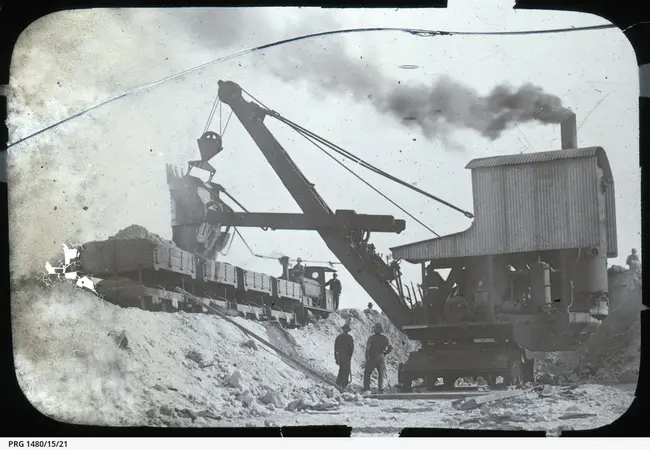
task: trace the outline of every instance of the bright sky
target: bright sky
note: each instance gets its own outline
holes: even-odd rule
[[[342,48],[355,62],[364,60],[387,77],[403,84],[430,83],[445,75],[485,94],[498,85],[532,83],[557,96],[577,114],[579,146],[601,146],[608,152],[616,185],[620,257],[609,262],[623,264],[631,247],[640,247],[640,171],[638,161],[638,73],[633,49],[620,30],[609,29],[552,35],[467,37],[421,37],[389,32],[326,37],[278,47],[214,65],[115,102],[9,150],[10,215],[12,266],[17,272],[38,268],[68,239],[83,241],[102,239],[133,223],[170,239],[169,195],[165,179],[165,163],[181,165],[198,156],[196,140],[202,132],[220,79],[235,81],[271,108],[373,164],[463,208],[472,210],[470,171],[463,168],[470,159],[492,155],[560,149],[559,126],[527,123],[507,131],[493,142],[470,130],[456,130],[451,137],[465,148],[456,151],[373,109],[369,103],[319,86],[331,76],[347,77],[346,65],[332,62]],[[451,1],[449,9],[386,10],[244,9],[237,13],[160,10],[94,10],[56,13],[31,25],[17,44],[12,65],[10,135],[11,142],[115,95],[216,58],[299,34],[354,27],[402,27],[467,31],[498,31],[544,29],[609,24],[600,17],[575,13],[513,11],[511,2],[480,1]],[[227,187],[250,211],[299,212],[299,209],[234,115],[224,136],[225,151],[211,162],[219,170],[214,180]],[[296,133],[267,118],[267,125],[333,209],[354,209],[358,212],[408,217],[342,169]],[[357,169],[365,178],[441,235],[462,231],[471,224],[467,218],[391,182]],[[244,229],[242,233],[257,254],[330,261],[333,257],[315,232],[278,232]],[[276,275],[281,269],[277,262],[253,257],[239,238],[224,260],[243,267]],[[390,247],[429,238],[432,234],[410,219],[402,235],[373,235],[373,242],[381,253]],[[348,273],[342,272],[342,307],[362,307],[370,300]],[[276,75],[278,66],[303,80],[291,83]],[[419,282],[419,267],[405,270],[408,281]],[[210,127],[219,132],[219,112]],[[404,70],[400,65],[417,65],[418,69]]]

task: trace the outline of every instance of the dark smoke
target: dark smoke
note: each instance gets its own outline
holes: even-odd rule
[[[547,124],[560,122],[571,114],[570,110],[562,105],[562,101],[558,97],[545,93],[540,87],[530,84],[526,84],[516,89],[506,85],[497,86],[487,96],[481,97],[478,92],[447,77],[443,77],[430,86],[399,86],[372,96],[372,102],[378,109],[404,121],[406,125],[419,127],[427,137],[432,138],[445,132],[440,125],[450,125],[454,128],[467,128],[475,130],[485,137],[493,140],[499,137],[503,131],[514,125],[535,121]]]
[[[369,52],[356,58],[351,56],[344,46],[342,36],[317,39],[270,49],[253,57],[260,63],[258,68],[267,70],[287,82],[308,82],[316,86],[324,93],[353,96],[357,101],[369,102],[381,113],[391,115],[406,127],[418,127],[427,138],[444,138],[451,130],[463,128],[471,129],[492,140],[497,139],[503,131],[515,125],[529,122],[558,123],[572,113],[558,97],[544,92],[542,88],[528,83],[518,88],[505,85],[497,86],[486,96],[447,77],[440,78],[429,85],[407,86],[384,76],[380,67],[372,63],[376,58]],[[283,30],[272,28],[272,21],[263,10],[225,8],[203,13],[199,21],[187,14],[182,20],[186,24],[193,24],[192,30],[208,47],[234,42],[234,38],[255,35],[263,44],[294,36],[345,27],[336,24],[330,16],[319,13],[311,16],[317,20],[302,20]],[[207,22],[215,25],[208,29]],[[312,27],[312,23],[318,24],[318,28]]]

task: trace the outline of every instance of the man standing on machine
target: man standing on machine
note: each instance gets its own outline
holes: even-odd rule
[[[325,283],[325,287],[329,286],[333,294],[334,311],[338,310],[339,306],[339,301],[342,288],[340,280],[339,281],[337,277],[337,273],[334,273],[332,279]]]

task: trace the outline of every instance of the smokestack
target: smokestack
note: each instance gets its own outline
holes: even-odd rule
[[[574,149],[578,148],[577,139],[577,130],[576,115],[572,113],[572,114],[565,119],[560,123],[561,129],[561,147],[563,150]]]

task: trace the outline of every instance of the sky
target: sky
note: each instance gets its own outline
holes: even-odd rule
[[[17,276],[42,270],[43,261],[60,255],[61,244],[103,239],[134,223],[171,239],[169,195],[165,177],[165,163],[182,166],[199,155],[196,140],[203,131],[217,91],[217,80],[233,80],[278,113],[392,174],[466,210],[473,210],[470,172],[463,167],[474,158],[504,154],[560,150],[560,126],[520,117],[499,133],[489,133],[483,109],[476,112],[477,97],[487,97],[500,85],[515,92],[530,82],[556,107],[572,109],[577,115],[579,146],[603,146],[610,160],[616,182],[619,256],[609,262],[622,265],[632,246],[640,249],[640,171],[638,161],[638,77],[634,50],[620,30],[610,29],[551,35],[420,37],[392,31],[323,37],[272,48],[217,63],[120,99],[9,149],[8,164],[12,274]],[[40,19],[25,30],[15,46],[11,68],[8,122],[11,142],[112,97],[203,63],[253,47],[303,34],[353,27],[401,27],[463,31],[500,31],[545,29],[610,24],[598,16],[574,13],[512,10],[513,1],[452,1],[449,8],[408,10],[291,8],[92,10],[59,12]],[[403,234],[373,234],[372,240],[379,252],[387,253],[391,247],[432,237],[431,233],[352,176],[293,131],[269,117],[265,123],[332,209],[353,209],[360,213],[387,214],[408,220]],[[224,151],[211,162],[217,169],[216,181],[228,189],[248,210],[262,212],[301,212],[234,115],[223,134]],[[461,214],[358,167],[352,169],[441,236],[467,229],[472,222]],[[256,254],[327,261],[335,259],[315,232],[242,230],[243,236]],[[245,268],[275,275],[281,270],[278,261],[256,258],[238,237],[223,260]],[[342,307],[363,307],[370,299],[343,269],[340,276],[343,286]],[[405,121],[402,116],[425,109],[440,112],[447,120]],[[419,267],[403,263],[406,282],[419,283]],[[433,89],[445,106],[434,109],[420,100]],[[219,132],[230,112],[225,108],[214,116],[210,129]]]

